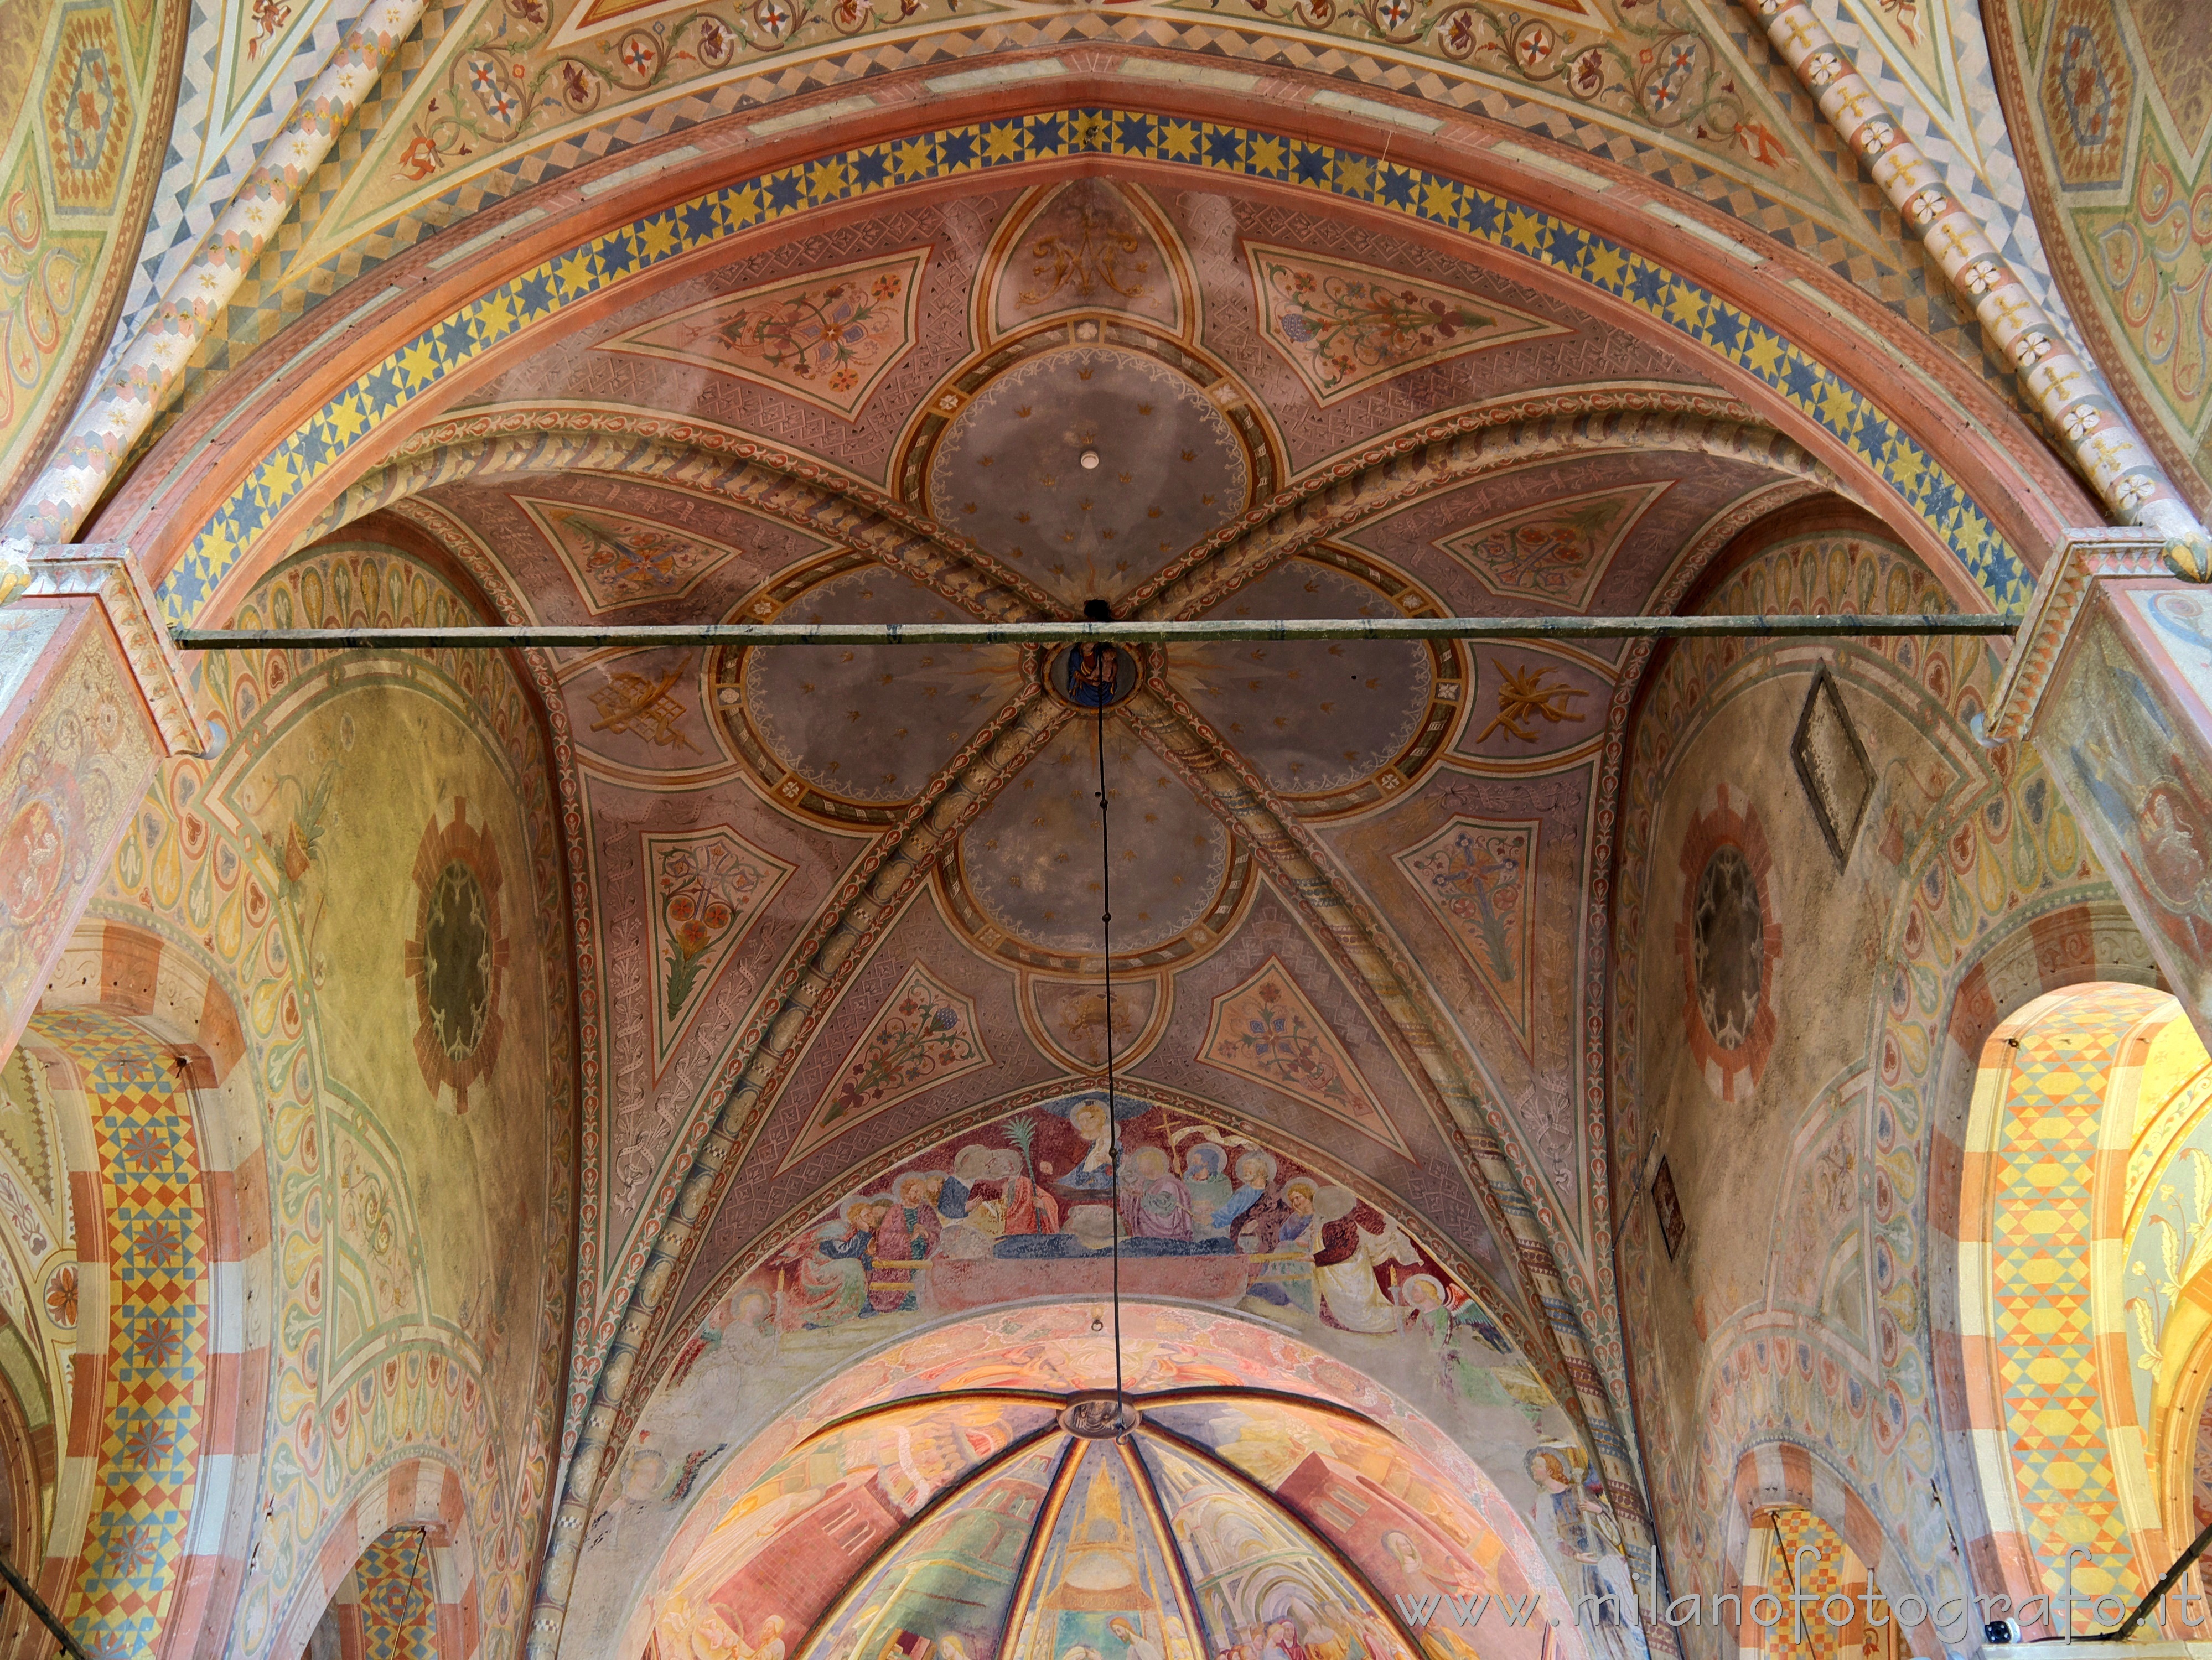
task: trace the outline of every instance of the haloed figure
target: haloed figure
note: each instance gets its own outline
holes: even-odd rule
[[[1085,642],[1077,644],[1070,654],[1067,670],[1067,695],[1070,702],[1081,708],[1101,708],[1113,704],[1121,667],[1119,650],[1112,645]]]

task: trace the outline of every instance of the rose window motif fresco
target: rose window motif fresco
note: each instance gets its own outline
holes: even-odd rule
[[[1678,855],[1685,882],[1684,915],[1674,933],[1687,995],[1684,1016],[1686,1031],[1712,1089],[1724,1100],[1732,1100],[1755,1085],[1772,1049],[1778,1021],[1775,984],[1783,944],[1770,882],[1771,859],[1759,816],[1747,803],[1738,805],[1723,785],[1711,806],[1692,823]]]
[[[467,1111],[468,1090],[497,1060],[504,1024],[500,1001],[508,962],[508,946],[499,907],[501,878],[497,851],[488,828],[470,826],[466,802],[455,800],[452,821],[441,826],[434,818],[424,830],[412,870],[417,897],[414,936],[404,943],[404,971],[414,984],[418,1018],[414,1047],[425,1083],[450,1089],[456,1114]]]

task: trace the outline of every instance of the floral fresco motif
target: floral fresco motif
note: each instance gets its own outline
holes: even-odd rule
[[[1783,944],[1771,882],[1771,854],[1757,813],[1751,805],[1721,785],[1712,803],[1693,820],[1684,836],[1678,860],[1685,879],[1685,915],[1675,928],[1675,945],[1684,975],[1686,1035],[1711,1088],[1723,1101],[1739,1100],[1755,1086],[1774,1046],[1778,1018],[1774,988]]]
[[[921,248],[704,301],[606,342],[600,349],[679,362],[732,375],[805,400],[848,420],[856,419],[872,392],[914,346],[920,282],[929,250]]]
[[[898,1103],[991,1063],[977,1026],[973,1000],[941,985],[920,963],[913,964],[819,1103],[783,1162],[785,1169],[820,1146]]]
[[[1532,902],[1539,825],[1534,821],[1498,824],[1460,815],[1423,842],[1396,855],[1396,862],[1522,1038],[1528,1037],[1533,1010],[1532,977],[1528,971],[1534,953],[1534,908]]]
[[[2112,184],[2122,178],[2128,125],[2134,89],[2134,68],[2120,40],[2112,7],[2104,0],[2061,0],[2040,88],[2043,108],[2053,141],[2052,155],[2069,184],[2078,185]]]
[[[638,515],[597,508],[588,511],[568,503],[518,496],[513,498],[568,567],[589,609],[598,614],[687,594],[704,575],[736,556],[738,550]]]
[[[1538,507],[1470,526],[1439,541],[1437,545],[1465,564],[1487,589],[1501,597],[1528,599],[1578,611],[1585,608],[1624,540],[1673,481],[1662,481],[1638,488],[1601,490],[1549,501]]]
[[[46,112],[53,167],[50,176],[57,201],[65,209],[107,208],[116,195],[133,118],[130,89],[125,80],[121,46],[113,13],[105,3],[65,8],[58,51],[46,89]]]
[[[1338,1039],[1277,957],[1273,956],[1240,986],[1216,999],[1200,1058],[1207,1064],[1283,1091],[1405,1155],[1405,1146]]]
[[[2212,377],[2212,252],[2203,235],[2212,216],[2212,171],[2190,166],[2170,152],[2155,123],[2146,120],[2131,191],[2117,204],[2077,209],[2075,217],[2089,245],[2091,270],[2146,380],[2179,419],[2193,429],[2205,412]]]
[[[759,848],[724,824],[684,835],[645,835],[643,866],[652,885],[650,915],[656,970],[653,999],[657,1063],[665,1062],[705,1000],[705,994],[795,867]]]
[[[1323,407],[1420,368],[1491,346],[1567,331],[1533,315],[1446,287],[1293,249],[1250,242],[1245,250],[1257,303],[1261,331]]]

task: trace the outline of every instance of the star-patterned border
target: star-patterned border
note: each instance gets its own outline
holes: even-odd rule
[[[1211,174],[1258,179],[1375,206],[1532,259],[1630,305],[1769,386],[1871,467],[1958,560],[1996,610],[2019,611],[2033,584],[2018,556],[1955,477],[1862,392],[1778,332],[1643,253],[1536,209],[1428,170],[1340,148],[1231,125],[1103,107],[1076,107],[951,127],[829,155],[726,185],[574,246],[489,291],[405,343],[338,392],[266,455],[210,517],[158,589],[165,616],[177,624],[197,619],[222,581],[275,520],[420,395],[521,331],[623,282],[725,240],[824,207],[1002,167],[1089,156],[1119,156]]]

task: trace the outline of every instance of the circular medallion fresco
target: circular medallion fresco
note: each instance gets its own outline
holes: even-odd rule
[[[983,949],[1030,967],[1072,968],[1098,960],[1107,896],[1101,878],[1096,729],[1079,717],[1012,779],[962,836],[950,871],[941,873],[953,915]],[[1112,942],[1115,958],[1140,964],[1183,958],[1218,938],[1249,881],[1250,867],[1221,822],[1120,721],[1109,721],[1105,736],[1109,805]]]
[[[1251,489],[1253,465],[1237,431],[1206,391],[1176,368],[1143,352],[1108,344],[1065,346],[1024,357],[977,390],[938,438],[927,470],[925,505],[929,512],[1062,599],[1116,598],[1243,510]]]
[[[459,1060],[472,1055],[482,1042],[489,1015],[492,987],[493,933],[483,888],[467,865],[458,859],[449,861],[439,873],[427,902],[422,945],[424,994],[433,1038],[449,1058]]]
[[[1058,648],[1048,660],[1045,672],[1047,684],[1055,696],[1075,709],[1093,712],[1118,706],[1133,693],[1141,672],[1136,652],[1110,644],[1086,642]]]
[[[425,826],[411,868],[417,895],[415,935],[404,943],[402,964],[415,989],[417,1018],[413,1046],[425,1083],[434,1093],[450,1087],[456,1113],[466,1112],[468,1089],[495,1065],[503,1031],[499,1004],[509,951],[498,903],[502,879],[497,849],[489,824],[470,824],[465,802],[455,800],[452,822],[441,824],[434,816]]]
[[[716,672],[718,707],[733,740],[781,799],[837,817],[853,817],[850,807],[888,809],[915,798],[970,735],[1012,695],[1022,672],[1021,653],[1015,646],[900,646],[872,648],[781,646],[725,657]],[[878,565],[817,572],[781,606],[778,621],[896,622],[971,620],[928,590]]]
[[[1168,674],[1207,721],[1260,769],[1273,789],[1302,800],[1353,790],[1396,763],[1403,769],[1389,787],[1401,787],[1446,737],[1460,703],[1460,668],[1456,652],[1416,641],[1212,642],[1170,649]],[[1210,617],[1401,617],[1407,613],[1384,587],[1384,574],[1301,559],[1288,562],[1237,592],[1206,614]]]
[[[1756,879],[1741,848],[1726,842],[1712,851],[1699,878],[1692,906],[1692,956],[1698,1009],[1715,1042],[1724,1049],[1740,1048],[1751,1036],[1762,990],[1764,918]]]
[[[1711,806],[1692,820],[1677,856],[1684,887],[1681,919],[1676,925],[1676,946],[1683,972],[1685,1036],[1714,1093],[1725,1102],[1739,1098],[1755,1086],[1772,1051],[1777,1030],[1776,993],[1782,941],[1771,884],[1771,857],[1756,811],[1723,785]]]

